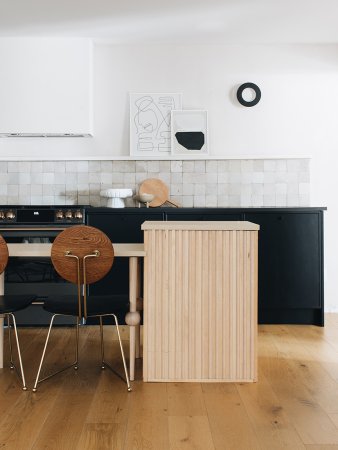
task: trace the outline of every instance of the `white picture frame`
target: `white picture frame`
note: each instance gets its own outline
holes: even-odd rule
[[[178,110],[182,107],[182,93],[130,93],[130,156],[149,157],[149,156],[158,157],[167,157],[171,155],[171,112],[173,109]]]
[[[208,148],[208,114],[207,110],[173,110],[171,113],[171,137],[172,141],[171,148],[172,155],[178,156],[193,157],[207,155],[209,151]]]

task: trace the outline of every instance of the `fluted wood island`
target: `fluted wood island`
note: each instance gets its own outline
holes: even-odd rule
[[[143,375],[144,381],[257,381],[257,302],[258,224],[242,221],[205,221],[197,222],[169,221],[165,222],[145,221],[142,226],[146,253],[144,272],[144,350]]]

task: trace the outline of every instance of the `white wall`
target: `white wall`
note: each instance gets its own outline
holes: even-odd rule
[[[326,308],[338,311],[338,298],[335,285],[338,242],[335,238],[335,229],[338,218],[336,204],[338,157],[337,109],[338,101],[338,46],[332,45],[314,46],[224,46],[220,45],[160,46],[120,46],[98,43],[94,46],[93,75],[93,127],[94,137],[90,139],[0,139],[0,157],[7,158],[18,156],[25,158],[33,157],[44,159],[79,157],[107,158],[117,156],[129,156],[129,109],[128,92],[183,92],[183,108],[207,109],[209,113],[210,155],[219,157],[292,156],[311,156],[312,204],[316,206],[327,206],[325,235],[326,239]],[[246,81],[253,81],[261,87],[262,100],[255,108],[244,108],[237,103],[235,96],[237,86]]]
[[[105,115],[101,117],[99,134],[103,137],[101,149],[105,152],[113,147],[114,154],[128,154],[128,92],[183,92],[183,108],[206,108],[209,112],[211,151],[212,155],[294,155],[308,155],[314,153],[322,142],[324,132],[328,142],[337,141],[335,130],[334,105],[338,97],[338,90],[333,83],[338,71],[338,47],[318,47],[264,46],[260,47],[212,46],[165,46],[121,47],[101,46],[96,49],[95,65],[97,112],[105,111]],[[235,99],[236,88],[245,81],[255,81],[262,89],[262,100],[255,108],[243,108]]]
[[[337,147],[335,111],[338,97],[338,88],[335,82],[338,70],[338,46],[223,46],[219,45],[161,46],[119,46],[95,44],[93,59],[93,139],[33,139],[0,139],[0,157],[20,156],[49,158],[56,154],[59,158],[92,156],[103,157],[129,155],[129,110],[128,91],[182,92],[184,108],[204,108],[209,111],[210,153],[215,156],[286,156],[315,155],[318,150],[322,151],[323,139],[327,149]],[[255,108],[247,108],[240,106],[235,98],[236,88],[245,81],[252,81],[258,84],[262,91],[262,100]]]

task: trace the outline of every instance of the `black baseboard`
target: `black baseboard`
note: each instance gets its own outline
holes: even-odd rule
[[[322,309],[295,309],[259,309],[258,314],[258,324],[307,324],[320,326],[324,326],[324,314]]]

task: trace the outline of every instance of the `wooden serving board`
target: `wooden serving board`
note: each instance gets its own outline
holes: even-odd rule
[[[162,180],[154,178],[150,178],[142,182],[139,189],[139,193],[143,194],[146,193],[153,194],[155,197],[149,204],[150,207],[156,207],[160,206],[169,201],[169,188]]]

